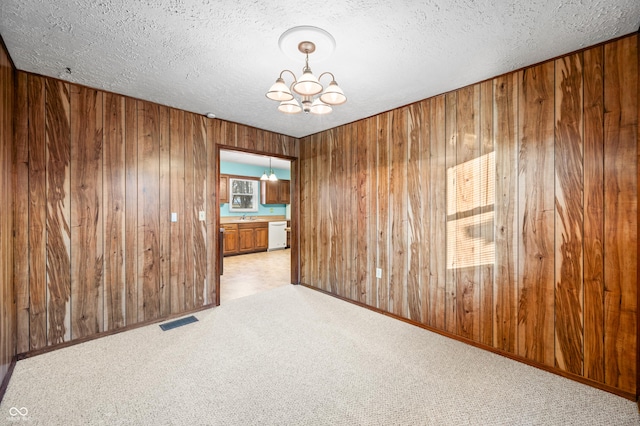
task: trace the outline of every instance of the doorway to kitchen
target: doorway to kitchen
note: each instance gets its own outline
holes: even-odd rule
[[[294,189],[296,184],[293,174],[295,159],[266,153],[251,152],[219,146],[219,169],[218,220],[220,231],[221,247],[220,267],[222,271],[217,288],[220,303],[246,296],[295,282],[292,266],[294,262],[295,244],[293,233],[292,213],[295,209]]]

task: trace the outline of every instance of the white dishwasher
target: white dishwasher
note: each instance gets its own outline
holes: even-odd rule
[[[287,237],[285,229],[287,225],[287,221],[275,221],[269,222],[268,233],[268,241],[269,239],[268,249],[269,251],[273,250],[282,249],[286,248]]]

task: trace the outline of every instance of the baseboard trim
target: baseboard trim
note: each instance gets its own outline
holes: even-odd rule
[[[53,351],[83,343],[96,339],[116,334],[127,331],[177,318],[198,312],[216,307],[218,305],[212,304],[208,304],[197,308],[155,319],[137,323],[116,329],[102,332],[89,336],[34,350],[21,353],[16,356],[17,361]]]
[[[13,356],[10,364],[6,374],[1,384],[0,385],[0,402],[2,401],[6,391],[13,372],[17,361],[17,356]]]
[[[300,285],[370,310],[375,312],[404,322],[461,342],[485,350],[548,372],[613,394],[638,403],[639,411],[640,409],[640,402],[634,393],[626,392],[586,378],[570,373],[559,371],[547,366],[510,353],[463,337],[452,334],[447,332],[382,310],[365,304],[361,302],[352,300],[323,289],[318,288],[301,282]]]

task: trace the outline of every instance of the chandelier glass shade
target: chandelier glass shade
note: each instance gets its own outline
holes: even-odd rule
[[[323,72],[317,79],[309,67],[309,54],[315,51],[315,44],[306,40],[298,44],[298,50],[306,55],[304,72],[298,79],[293,72],[286,69],[282,71],[279,76],[266,94],[267,98],[279,102],[278,111],[292,115],[300,112],[311,113],[320,115],[330,113],[333,106],[345,103],[347,99],[342,90],[338,85],[333,74],[329,72]],[[326,90],[320,82],[320,79],[327,75],[332,78]],[[287,73],[294,77],[291,85],[287,86],[283,77]],[[294,95],[298,95],[298,100]]]

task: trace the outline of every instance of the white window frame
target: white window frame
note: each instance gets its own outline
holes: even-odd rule
[[[258,186],[259,187],[257,179],[229,178],[229,212],[258,212],[259,194]],[[238,181],[249,182],[251,183],[250,193],[238,192],[234,192],[234,181]],[[250,197],[251,207],[235,207],[234,202],[235,197]]]

